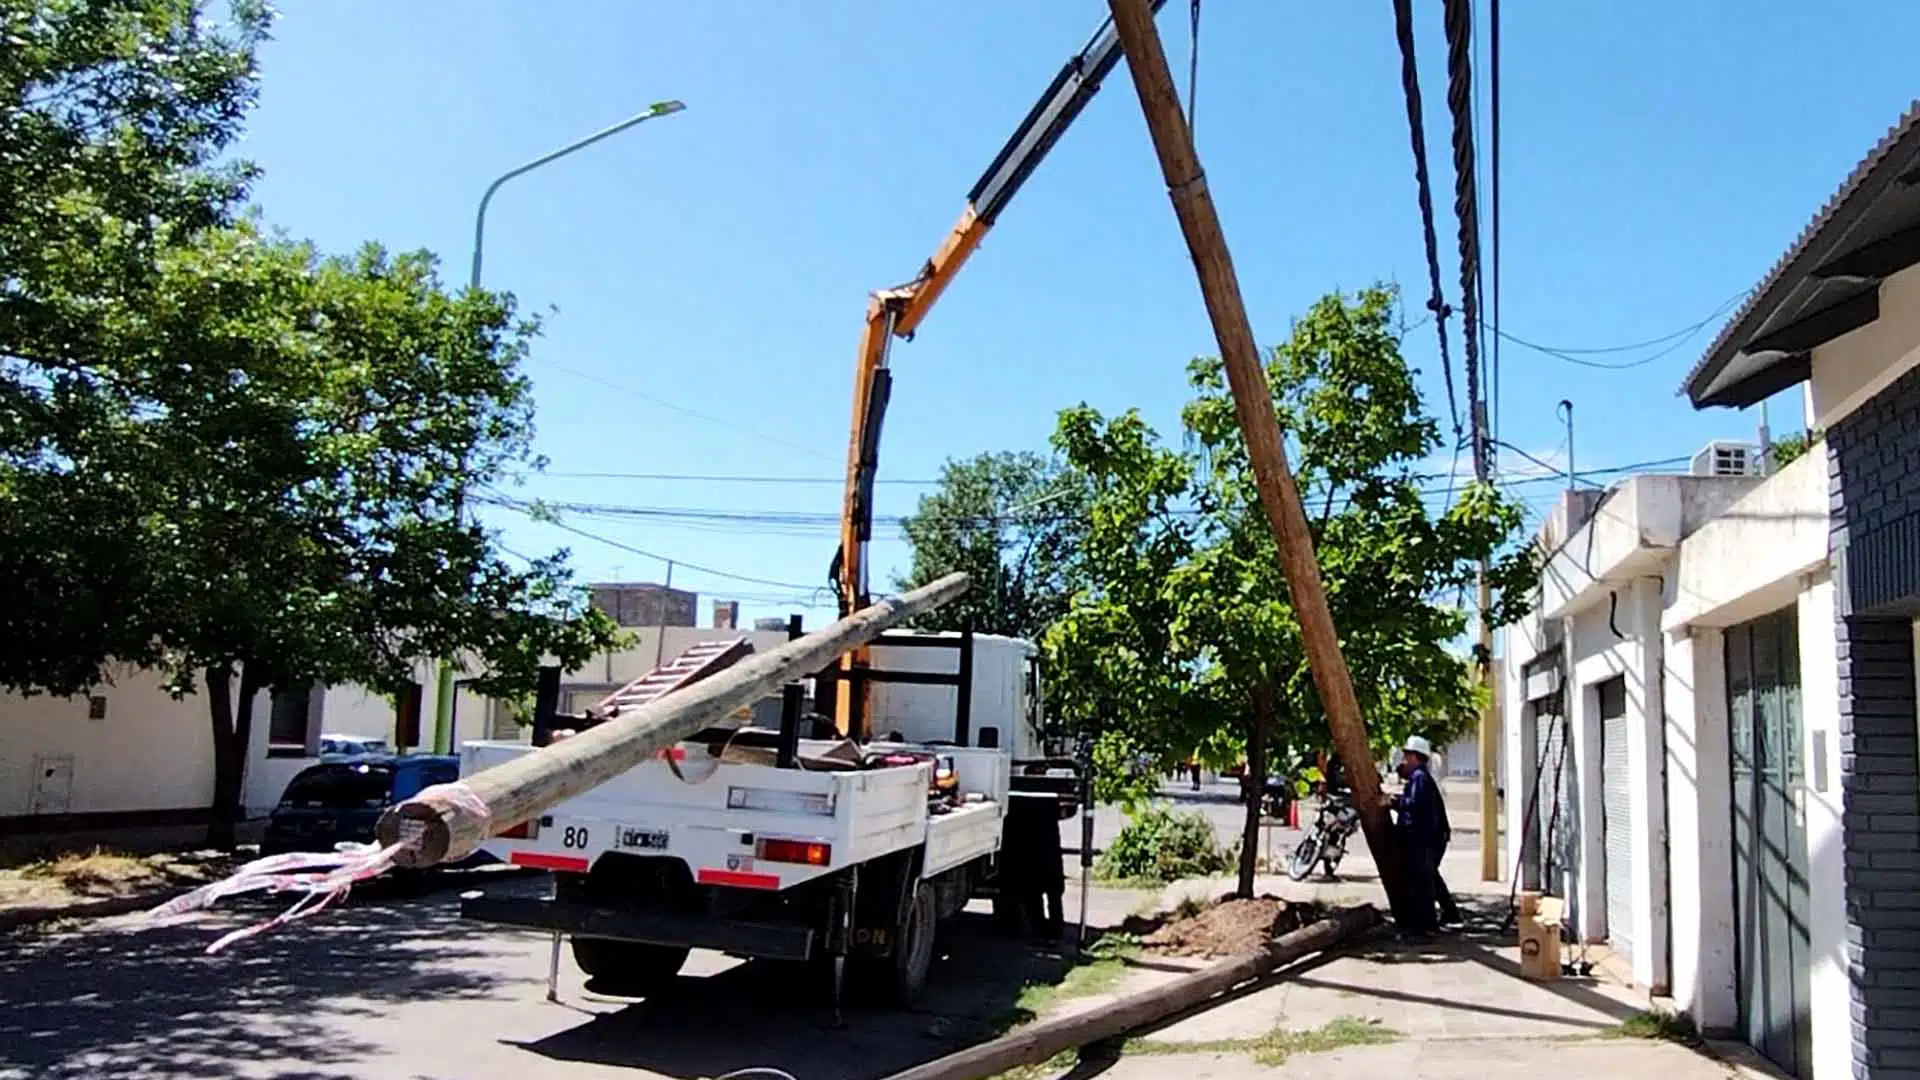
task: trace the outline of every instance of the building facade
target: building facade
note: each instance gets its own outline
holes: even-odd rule
[[[1833,657],[1833,686],[1808,689],[1805,701],[1831,713],[1813,722],[1805,769],[1812,789],[1805,813],[1784,822],[1790,836],[1805,832],[1816,872],[1837,866],[1845,881],[1842,901],[1809,912],[1815,935],[1835,941],[1833,955],[1817,946],[1814,997],[1824,1007],[1830,995],[1848,1006],[1847,1052],[1815,1048],[1816,1074],[1880,1079],[1920,1077],[1920,738],[1917,730],[1914,616],[1920,613],[1920,107],[1918,100],[1851,173],[1762,280],[1686,380],[1683,389],[1696,407],[1745,407],[1791,387],[1805,387],[1812,431],[1825,437],[1811,452],[1826,468],[1830,495],[1825,524],[1831,614],[1819,641],[1804,644]]]
[[[600,583],[589,586],[590,605],[611,617],[617,625],[628,628],[651,627],[692,627],[697,624],[698,594],[655,583]]]

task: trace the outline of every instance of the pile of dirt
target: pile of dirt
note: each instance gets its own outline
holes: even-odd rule
[[[1153,951],[1172,956],[1197,957],[1221,957],[1241,955],[1259,950],[1275,937],[1314,921],[1320,914],[1314,904],[1290,904],[1271,895],[1252,899],[1225,899],[1192,915],[1173,918],[1142,938],[1142,944]]]

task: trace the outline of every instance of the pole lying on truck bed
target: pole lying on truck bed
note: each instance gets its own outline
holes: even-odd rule
[[[718,723],[739,707],[780,691],[785,684],[828,668],[846,651],[868,643],[894,625],[947,604],[967,591],[968,575],[956,572],[900,596],[881,600],[822,629],[746,659],[710,677],[566,739],[451,784],[436,785],[393,807],[381,819],[377,832],[382,846],[404,844],[394,861],[401,867],[421,867],[465,857],[494,834],[541,814],[628,771],[673,744]]]

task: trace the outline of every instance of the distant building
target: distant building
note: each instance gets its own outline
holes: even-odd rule
[[[697,621],[698,594],[654,583],[600,583],[590,587],[590,601],[593,607],[606,613],[621,627],[694,627]]]
[[[753,626],[754,631],[769,631],[784,632],[788,626],[788,620],[780,617],[762,617],[755,620]]]

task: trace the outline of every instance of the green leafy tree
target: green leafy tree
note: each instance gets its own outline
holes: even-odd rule
[[[915,511],[901,526],[912,551],[911,573],[895,581],[896,589],[916,588],[957,569],[971,574],[974,585],[967,595],[923,619],[923,625],[950,630],[970,625],[977,631],[1035,639],[1068,607],[1068,576],[1081,544],[1087,492],[1083,479],[1056,460],[1033,452],[1002,452],[944,464],[937,490],[922,496]]]
[[[1195,523],[1181,506],[1193,481],[1193,460],[1160,446],[1155,433],[1134,410],[1109,419],[1084,404],[1062,411],[1053,440],[1055,448],[1086,477],[1090,493],[1069,611],[1050,626],[1041,641],[1048,669],[1047,709],[1062,727],[1094,737],[1095,798],[1134,808],[1152,793],[1157,779],[1174,757],[1192,748],[1194,667],[1176,651],[1172,630],[1178,614],[1177,598],[1167,587],[1170,576],[1193,554]]]
[[[1782,469],[1797,460],[1822,440],[1824,433],[1818,430],[1810,430],[1783,436],[1776,439],[1769,448],[1769,456],[1773,470]]]
[[[1093,684],[1115,704],[1092,706],[1113,737],[1164,760],[1197,751],[1216,761],[1246,756],[1250,790],[1258,791],[1269,750],[1294,759],[1326,744],[1326,725],[1218,360],[1204,359],[1191,367],[1197,396],[1182,413],[1186,439],[1178,450],[1136,433],[1137,421],[1091,424],[1098,438],[1069,440],[1068,458],[1095,483],[1094,519],[1122,522],[1135,549],[1155,536],[1178,535],[1183,549],[1162,565],[1087,560],[1090,576],[1054,641],[1069,672],[1089,667],[1121,685]],[[1496,622],[1506,622],[1523,610],[1533,562],[1515,542],[1522,524],[1520,508],[1491,487],[1470,485],[1437,514],[1426,502],[1414,471],[1442,445],[1436,423],[1427,414],[1392,327],[1395,293],[1380,287],[1317,302],[1268,360],[1267,378],[1303,491],[1332,612],[1375,747],[1384,751],[1415,731],[1444,740],[1472,716],[1481,701],[1469,659],[1452,648],[1466,630],[1467,614],[1452,600],[1472,580],[1481,557],[1495,558]],[[1113,624],[1097,598],[1115,594],[1150,597],[1151,622],[1167,627],[1164,637],[1136,636],[1136,647],[1161,650],[1152,661],[1121,670],[1086,652],[1100,647],[1081,627]],[[1251,890],[1259,805],[1250,798],[1239,888]],[[1159,715],[1135,714],[1123,706],[1130,693],[1159,701]],[[1061,432],[1088,430],[1082,410],[1067,411]],[[1177,477],[1185,483],[1154,485],[1153,477]]]
[[[327,259],[236,218],[250,168],[218,164],[254,95],[253,53],[268,24],[263,6],[236,2],[225,25],[193,0],[0,2],[0,585],[12,600],[0,608],[0,685],[21,692],[75,693],[100,682],[112,660],[161,667],[179,693],[205,688],[215,749],[215,839],[228,839],[239,805],[254,702],[263,691],[353,682],[391,693],[426,656],[463,656],[483,693],[524,694],[543,659],[574,665],[617,638],[610,621],[586,608],[557,555],[520,568],[501,561],[485,531],[455,514],[456,493],[496,481],[528,460],[532,404],[518,367],[537,326],[515,316],[510,296],[445,291],[425,254]]]
[[[132,601],[153,571],[142,543],[157,522],[128,497],[136,479],[100,468],[89,452],[138,417],[145,388],[173,376],[165,361],[150,352],[122,352],[134,313],[152,309],[168,250],[230,220],[253,174],[245,163],[218,163],[240,133],[240,119],[256,97],[254,54],[269,24],[265,5],[245,0],[228,5],[224,24],[188,0],[0,0],[0,503],[0,585],[11,599],[0,607],[0,641],[9,645],[0,661],[7,683],[71,692],[92,682],[105,655],[144,663],[157,658],[154,628]]]

